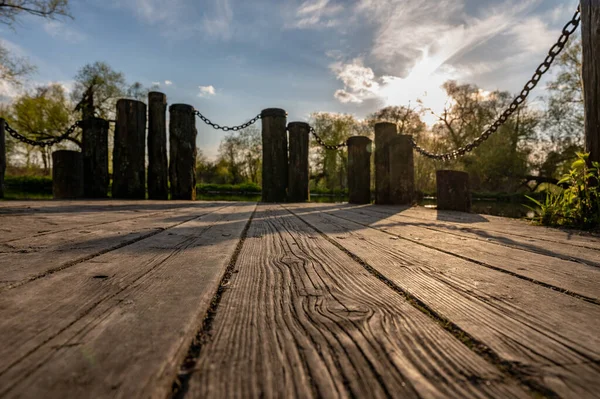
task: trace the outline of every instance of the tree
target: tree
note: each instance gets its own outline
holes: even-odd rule
[[[11,108],[11,124],[22,134],[35,140],[47,140],[62,135],[72,123],[71,105],[67,98],[64,88],[58,84],[50,84],[52,85],[39,87],[32,92],[24,94],[15,100]],[[48,172],[50,165],[50,153],[48,148],[42,147],[30,148],[29,145],[26,151],[29,158],[34,151],[39,151],[42,159],[44,170]],[[68,140],[81,147],[81,141],[72,134]]]
[[[54,19],[58,17],[70,17],[69,10],[68,0],[0,0],[0,22],[8,25],[13,26],[17,19],[22,14],[28,14],[44,18]]]
[[[127,90],[127,97],[134,99],[139,101],[146,102],[148,96],[149,90],[149,89],[144,87],[140,82],[134,82]]]
[[[11,55],[7,48],[0,43],[0,82],[5,82],[14,85],[21,85],[23,79],[35,71],[35,67],[31,65],[27,59],[23,57],[19,57]]]
[[[75,78],[75,83],[72,95],[73,102],[77,103],[76,110],[81,111],[83,120],[93,116],[109,119],[114,115],[117,98],[126,96],[127,86],[123,73],[116,71],[106,63],[102,62],[94,62],[96,63],[86,65],[80,69]]]

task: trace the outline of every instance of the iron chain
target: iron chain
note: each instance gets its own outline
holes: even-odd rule
[[[242,130],[252,125],[262,118],[260,113],[249,121],[241,125],[230,127],[226,126],[222,126],[212,122],[207,118],[201,114],[198,110],[194,110],[194,114],[200,118],[203,122],[217,130],[222,130],[226,132],[231,131],[237,131]]]
[[[537,85],[543,76],[550,68],[556,58],[562,51],[566,45],[571,35],[576,31],[580,24],[581,20],[580,9],[578,8],[573,17],[564,27],[561,35],[559,39],[550,49],[546,58],[538,67],[530,80],[525,85],[523,89],[510,105],[498,118],[494,123],[483,132],[480,136],[470,143],[451,152],[445,153],[432,153],[421,147],[411,138],[412,145],[417,152],[429,158],[445,161],[455,159],[468,153],[479,146],[501,127],[519,108],[525,101],[530,93]]]
[[[20,134],[14,129],[5,121],[5,128],[8,133],[14,138],[26,144],[34,146],[45,147],[49,147],[59,143],[65,140],[74,132],[77,127],[81,126],[82,121],[77,121],[71,126],[60,136],[47,140],[33,140],[26,137]]]
[[[326,144],[321,137],[317,134],[315,129],[311,126],[310,129],[311,134],[314,136],[319,145],[328,150],[338,150],[342,148],[347,146],[348,145],[344,142],[336,145]]]

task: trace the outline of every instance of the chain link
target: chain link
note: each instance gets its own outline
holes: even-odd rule
[[[335,145],[326,144],[318,134],[317,134],[315,129],[311,125],[310,130],[311,134],[314,136],[319,145],[328,150],[338,150],[342,148],[347,146],[347,143],[345,142]]]
[[[5,121],[5,128],[8,133],[14,138],[26,144],[34,146],[45,147],[49,147],[59,143],[65,140],[74,132],[76,128],[81,126],[82,121],[77,121],[71,126],[60,136],[47,140],[33,140],[26,137],[20,134],[14,129]]]
[[[501,127],[519,108],[525,101],[530,93],[538,84],[544,74],[549,70],[555,59],[562,51],[566,45],[570,37],[577,29],[581,21],[580,10],[579,7],[572,18],[564,27],[561,35],[559,39],[550,49],[546,58],[538,67],[530,80],[525,85],[521,92],[491,126],[486,129],[480,136],[470,143],[451,152],[445,153],[432,153],[421,147],[411,138],[412,145],[416,151],[425,156],[437,160],[448,161],[463,156],[479,146]]]
[[[260,113],[249,121],[241,125],[231,127],[225,126],[221,126],[217,124],[212,122],[207,118],[201,114],[198,110],[193,110],[194,114],[200,118],[203,122],[217,130],[222,130],[226,132],[231,131],[237,131],[242,130],[252,125],[262,118]]]

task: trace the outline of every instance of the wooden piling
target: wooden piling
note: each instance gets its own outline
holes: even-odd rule
[[[196,139],[197,133],[195,122],[194,108],[190,105],[184,104],[174,104],[169,107],[170,116],[169,127],[169,156],[170,160],[169,171],[171,199],[178,200],[196,200],[196,183],[195,168],[197,151],[196,148]]]
[[[2,118],[0,118],[0,198],[4,198],[4,188],[5,174],[7,165],[6,152],[5,127],[5,120]]]
[[[437,210],[452,210],[464,212],[470,212],[471,208],[471,197],[468,173],[460,171],[446,170],[436,170],[437,190]]]
[[[82,127],[82,148],[83,170],[84,194],[85,198],[106,198],[108,194],[109,181],[108,162],[108,138],[109,122],[103,119],[94,117],[84,121]]]
[[[149,199],[160,200],[168,200],[168,173],[166,121],[167,98],[165,94],[158,92],[149,92],[148,97],[148,178],[147,184]]]
[[[53,194],[53,199],[71,199],[80,198],[84,195],[83,172],[83,157],[81,152],[66,150],[60,150],[52,153],[52,159],[53,163],[52,172]]]
[[[397,135],[397,126],[393,123],[384,122],[375,124],[375,204],[391,204],[390,189],[390,169],[389,148],[391,140]]]
[[[116,124],[114,138],[113,161],[113,177],[112,194],[113,198],[130,199],[146,199],[145,184],[145,143],[146,121],[146,104],[139,101],[127,99],[119,99],[117,105]]]
[[[309,200],[309,139],[310,127],[307,123],[301,122],[292,122],[288,125],[289,137],[289,157],[288,192],[288,201],[293,202],[304,202]]]
[[[287,122],[287,114],[285,110],[274,108],[266,109],[261,112],[262,124],[262,139],[263,155],[262,178],[262,202],[281,202],[285,201],[287,193],[288,169],[288,155],[286,126]]]
[[[582,58],[582,72],[584,103],[585,139],[585,151],[590,153],[589,162],[593,161],[600,162],[600,3],[596,0],[581,0]]]
[[[347,139],[348,155],[348,161],[347,176],[349,195],[349,203],[354,204],[369,204],[371,201],[371,192],[370,188],[371,184],[371,164],[372,140],[364,136],[354,136]]]
[[[414,163],[413,147],[411,141],[411,136],[407,135],[399,135],[392,138],[389,145],[390,179],[390,203],[398,205],[405,205],[412,204],[414,200],[415,190]]]

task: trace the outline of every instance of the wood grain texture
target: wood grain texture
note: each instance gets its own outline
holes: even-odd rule
[[[331,239],[366,262],[396,285],[422,301],[434,311],[452,322],[490,348],[503,359],[536,383],[544,385],[561,395],[569,397],[594,397],[600,388],[600,338],[597,333],[600,328],[600,306],[588,303],[522,280],[416,244],[363,225],[366,217],[354,211],[325,210],[324,212],[306,211],[300,206],[288,206],[300,217],[326,234]],[[556,370],[561,370],[561,378],[554,378],[543,371],[549,366],[556,366]],[[568,372],[575,364],[579,369],[578,373]]]
[[[54,199],[74,199],[83,197],[84,191],[83,168],[83,160],[82,153],[78,151],[64,150],[59,150],[52,153],[52,190]]]
[[[390,168],[389,172],[390,184],[390,202],[393,204],[412,204],[415,198],[414,157],[412,143],[412,137],[408,135],[397,135],[389,142],[389,156]]]
[[[112,197],[126,199],[145,199],[146,195],[145,163],[146,135],[146,104],[140,101],[120,98],[117,102],[117,108],[113,152],[113,172]]]
[[[597,0],[580,0],[581,16],[582,58],[582,80],[584,104],[585,148],[585,152],[590,153],[590,161],[600,162],[600,51],[600,5]]]
[[[6,151],[5,128],[5,120],[2,118],[0,118],[0,199],[4,198],[4,185],[6,168],[7,164],[6,155]]]
[[[371,203],[371,165],[372,141],[368,137],[362,136],[354,136],[347,139],[348,155],[348,170],[347,175],[349,202],[353,204],[367,204]]]
[[[474,261],[480,264],[540,282],[594,300],[600,305],[600,265],[596,266],[528,251],[528,247],[515,245],[508,247],[493,240],[481,239],[477,234],[461,233],[457,234],[451,229],[439,228],[437,223],[428,223],[420,220],[393,216],[386,217],[372,208],[363,208],[347,212],[340,210],[343,215],[363,224],[388,232],[466,259]],[[551,247],[546,245],[548,253],[552,251]]]
[[[389,150],[391,141],[397,134],[397,127],[394,123],[380,122],[375,125],[375,153],[374,157],[375,161],[375,204],[391,204],[390,193],[390,155]]]
[[[150,397],[164,398],[170,390],[178,369],[215,293],[243,230],[255,206],[251,204],[240,204],[209,214],[142,241],[0,295],[0,335],[4,338],[0,350],[0,396],[14,398],[113,397],[117,398]]]
[[[367,397],[371,398],[388,397],[524,397],[528,395],[444,330],[427,316],[410,305],[399,295],[301,221],[277,206],[262,205],[257,212],[237,261],[228,289],[224,293],[207,340],[203,345],[186,393],[186,397]]]
[[[437,209],[442,210],[453,210],[467,213],[471,211],[471,196],[469,180],[469,174],[463,171],[447,170],[436,170]]]
[[[108,194],[108,189],[110,181],[109,176],[109,152],[108,143],[109,121],[99,118],[92,118],[82,122],[82,145],[84,196],[87,198],[106,198]]]
[[[195,173],[197,149],[196,144],[197,131],[196,126],[196,118],[193,106],[185,104],[174,104],[169,107],[170,116],[169,125],[169,174],[171,198],[175,200],[196,200],[196,178]]]
[[[148,136],[147,140],[148,150],[148,181],[147,183],[149,199],[163,200],[167,200],[169,196],[169,191],[168,184],[169,180],[168,171],[167,146],[166,111],[167,107],[167,98],[164,93],[156,92],[148,92]]]
[[[284,109],[271,108],[261,111],[261,122],[262,152],[263,156],[262,161],[262,201],[267,202],[282,202],[286,200],[287,194],[288,172],[288,144],[286,128],[287,128],[287,114]]]
[[[226,206],[223,202],[213,204],[198,204],[159,213],[153,212],[142,217],[129,218],[89,226],[64,232],[36,235],[8,242],[0,243],[0,291],[20,285],[34,279],[92,258],[113,250],[126,246],[200,216]],[[88,217],[87,222],[93,221],[93,214]]]

